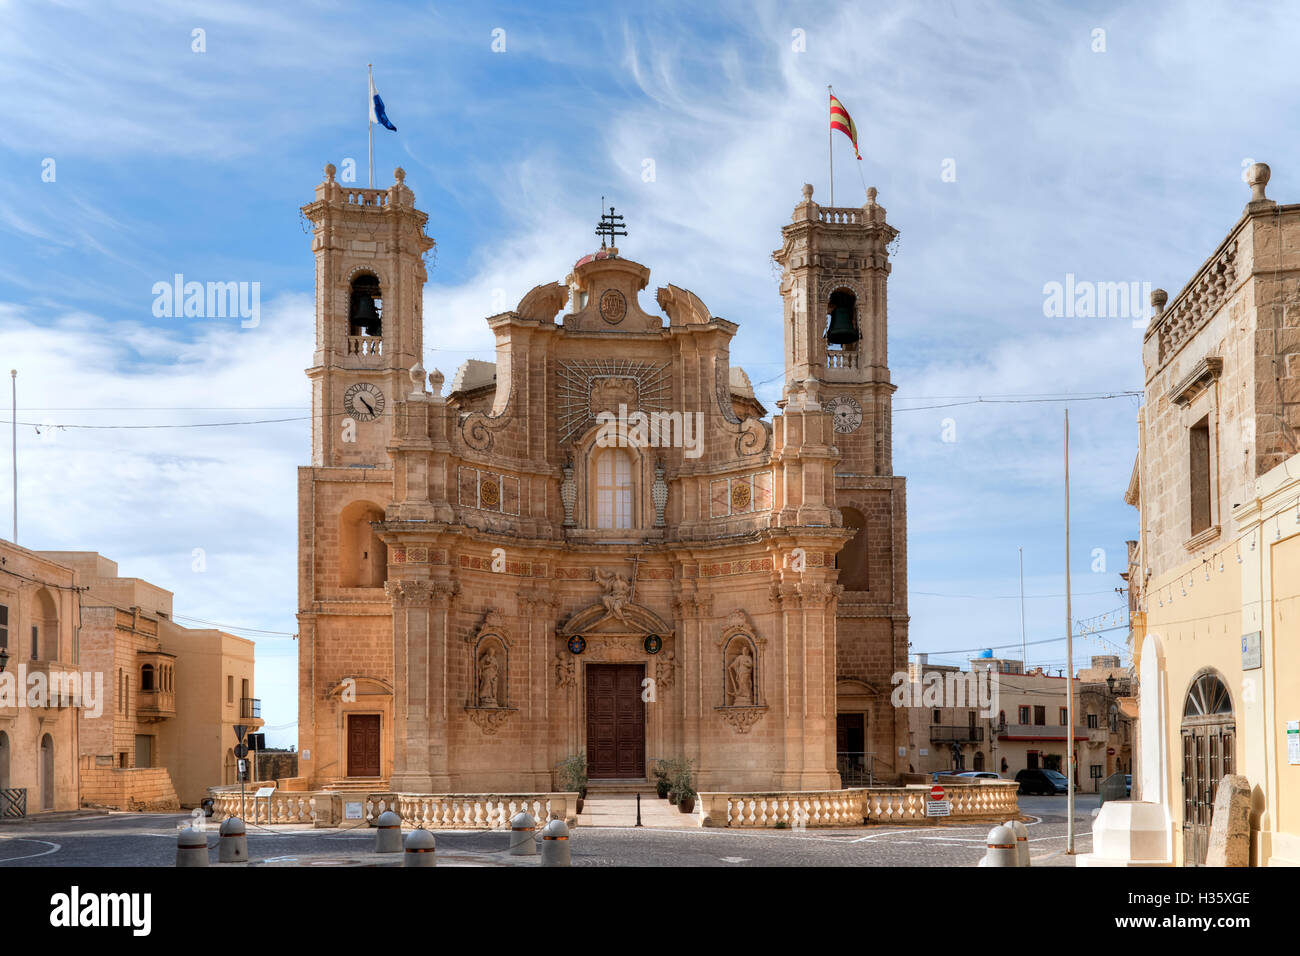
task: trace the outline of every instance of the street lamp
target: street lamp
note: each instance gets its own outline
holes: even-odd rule
[[[1115,676],[1112,674],[1105,678],[1109,693],[1113,696],[1115,688],[1116,680]]]

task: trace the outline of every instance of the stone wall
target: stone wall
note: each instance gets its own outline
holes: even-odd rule
[[[122,810],[147,811],[172,811],[181,809],[168,769],[162,768],[83,768],[81,772],[81,802],[83,806],[94,806]]]

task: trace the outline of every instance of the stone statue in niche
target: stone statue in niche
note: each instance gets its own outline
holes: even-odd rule
[[[733,706],[751,706],[754,702],[754,683],[753,679],[754,663],[753,655],[748,643],[741,641],[741,651],[733,657],[727,668],[729,699],[729,704]]]
[[[478,707],[498,707],[498,688],[500,667],[495,649],[489,646],[479,659],[478,696]]]
[[[631,587],[628,578],[620,574],[597,570],[595,576],[605,589],[605,594],[602,598],[602,602],[607,612],[612,616],[621,621],[625,621],[625,609],[630,601]]]

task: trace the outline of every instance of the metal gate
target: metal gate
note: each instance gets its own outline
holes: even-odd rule
[[[1233,773],[1235,746],[1235,728],[1230,696],[1222,680],[1214,672],[1206,672],[1195,679],[1186,699],[1182,724],[1183,842],[1184,866],[1205,865],[1217,787],[1224,775]]]

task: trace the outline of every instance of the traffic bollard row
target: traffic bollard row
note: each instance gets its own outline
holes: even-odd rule
[[[1010,827],[999,825],[990,830],[987,839],[987,847],[985,856],[979,862],[979,867],[1014,867],[1018,866],[1016,835]]]
[[[403,848],[403,842],[401,830],[401,820],[398,814],[390,810],[380,814],[376,821],[376,840],[375,853],[392,853],[401,852]]]
[[[415,829],[405,837],[405,849],[403,865],[409,867],[436,867],[436,842],[432,833],[423,829]]]
[[[188,828],[179,831],[177,843],[176,867],[209,867],[207,838],[203,833]]]
[[[245,824],[238,817],[230,817],[221,823],[220,827],[219,852],[219,862],[224,863],[248,862],[249,858]]]
[[[1005,826],[1011,829],[1016,836],[1017,856],[1017,865],[1023,867],[1030,867],[1030,860],[1028,842],[1028,833],[1026,825],[1020,821],[1007,821]]]
[[[571,866],[569,835],[570,831],[564,821],[559,819],[553,819],[542,829],[541,866],[564,867]]]
[[[537,855],[537,850],[535,839],[536,823],[533,817],[524,810],[512,816],[510,823],[509,846],[509,855]]]

